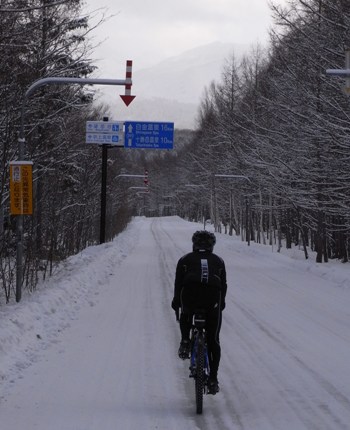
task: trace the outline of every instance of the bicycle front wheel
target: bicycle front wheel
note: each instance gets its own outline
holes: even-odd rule
[[[203,410],[203,404],[204,382],[204,344],[203,339],[199,338],[198,341],[197,349],[196,372],[195,384],[196,402],[196,410],[197,414],[201,414]]]

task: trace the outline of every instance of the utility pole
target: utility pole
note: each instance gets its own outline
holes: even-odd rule
[[[101,203],[100,226],[100,244],[106,243],[105,242],[106,216],[107,186],[107,165],[108,149],[108,145],[104,144],[102,146],[102,166],[101,189]],[[104,116],[103,121],[108,122],[109,118]]]
[[[49,77],[37,80],[29,87],[25,94],[22,102],[20,130],[18,141],[18,161],[24,161],[24,150],[25,142],[24,127],[26,103],[27,99],[39,88],[45,85],[53,84],[58,85],[64,84],[93,85],[120,85],[125,87],[128,92],[132,84],[130,67],[130,59],[127,63],[127,71],[125,79],[101,79],[79,78],[57,77]],[[23,214],[17,215],[16,224],[17,245],[16,254],[16,302],[19,302],[21,299],[23,279]],[[126,92],[126,100],[123,99],[126,104],[130,103],[134,97]]]

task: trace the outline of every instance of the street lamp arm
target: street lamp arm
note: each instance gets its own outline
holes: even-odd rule
[[[106,79],[84,78],[57,77],[46,77],[48,78],[43,78],[36,81],[28,88],[24,96],[22,104],[21,113],[21,124],[19,138],[19,159],[21,160],[23,157],[24,129],[25,105],[27,99],[39,88],[45,85],[50,84],[68,84],[91,85],[97,84],[102,85],[131,85],[132,83],[131,78],[121,79]]]
[[[115,79],[81,78],[57,77],[46,77],[48,78],[43,78],[36,81],[29,87],[25,94],[26,99],[38,88],[45,85],[50,84],[68,84],[91,85],[95,85],[93,84],[102,85],[131,85],[132,83],[131,79]]]
[[[350,77],[350,69],[327,69],[326,72],[327,75],[341,76],[344,77]]]

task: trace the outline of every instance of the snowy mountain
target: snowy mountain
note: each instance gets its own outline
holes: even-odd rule
[[[134,71],[132,93],[137,97],[127,109],[115,98],[115,93],[108,89],[103,94],[103,101],[110,105],[113,115],[119,115],[113,119],[164,121],[174,122],[176,128],[194,128],[197,111],[205,87],[209,86],[213,80],[219,81],[224,63],[232,54],[238,59],[249,49],[248,45],[239,45],[217,42],[189,50],[177,56],[169,58],[152,67]]]
[[[185,52],[178,56],[169,58],[151,68],[145,69],[134,73],[134,77],[135,91],[139,91],[144,96],[148,98],[157,97],[173,100],[185,103],[198,103],[203,92],[204,87],[209,85],[212,80],[219,80],[224,62],[234,51],[238,57],[245,51],[245,47],[217,42],[199,47]]]

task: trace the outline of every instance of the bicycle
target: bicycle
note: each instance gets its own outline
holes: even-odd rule
[[[191,350],[190,359],[190,377],[195,379],[195,385],[196,414],[202,414],[203,408],[203,395],[207,393],[208,389],[207,385],[210,372],[206,337],[205,324],[206,322],[204,310],[196,310],[193,315],[192,320],[192,324],[190,336],[190,352]]]
[[[207,384],[209,376],[209,365],[205,327],[205,313],[199,310],[194,313],[193,318],[193,323],[191,331],[191,346],[190,369],[190,377],[194,377],[195,383],[196,409],[197,414],[201,414],[203,409],[203,394],[207,394]]]

